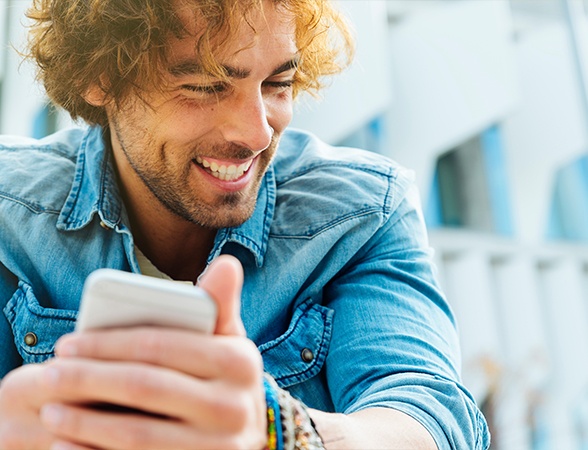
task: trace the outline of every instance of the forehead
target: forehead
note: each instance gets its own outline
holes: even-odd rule
[[[212,56],[217,62],[238,57],[239,54],[257,47],[267,51],[297,53],[295,34],[296,30],[295,16],[272,0],[235,0],[232,4],[233,8],[224,8],[229,12],[224,16],[212,16],[200,9],[200,5],[195,5],[194,0],[175,0],[175,10],[184,31],[181,36],[172,36],[169,41],[169,56],[172,61],[189,57],[201,60]],[[202,51],[209,51],[210,55],[202,55]]]

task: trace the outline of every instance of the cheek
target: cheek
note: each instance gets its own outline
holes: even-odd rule
[[[217,112],[215,107],[197,105],[186,103],[176,109],[174,114],[168,118],[162,126],[172,138],[180,140],[191,140],[201,137],[215,127]]]

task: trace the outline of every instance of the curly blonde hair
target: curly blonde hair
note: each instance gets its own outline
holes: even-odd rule
[[[166,64],[166,43],[170,36],[185,37],[186,31],[176,14],[177,0],[34,0],[26,16],[31,20],[27,56],[35,61],[38,67],[38,76],[51,100],[69,112],[73,119],[80,118],[91,124],[106,126],[108,122],[104,108],[91,105],[83,97],[92,86],[100,86],[108,97],[119,102],[132,92],[161,87],[163,70]],[[294,81],[294,94],[304,91],[317,92],[322,86],[323,77],[337,73],[350,63],[354,47],[349,27],[343,18],[332,6],[329,0],[268,0],[294,13],[297,44],[300,58]],[[182,6],[189,6],[206,25],[199,36],[196,46],[203,67],[211,74],[222,77],[224,71],[215,58],[218,50],[236,34],[241,25],[251,26],[250,15],[253,8],[262,8],[264,0],[183,0]]]

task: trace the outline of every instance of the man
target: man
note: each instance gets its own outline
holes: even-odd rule
[[[0,377],[0,449],[164,448],[311,448],[484,449],[489,440],[485,422],[468,393],[459,383],[459,356],[453,316],[436,286],[421,215],[408,173],[382,157],[357,150],[331,148],[306,133],[286,130],[297,92],[318,87],[321,76],[336,72],[349,41],[346,27],[327,0],[37,0],[32,10],[31,52],[40,66],[40,77],[53,101],[92,126],[86,129],[64,131],[39,141],[5,137],[0,142],[0,300],[4,314],[0,323]],[[213,337],[160,327],[72,333],[83,280],[100,266],[199,283],[219,304],[219,317]]]

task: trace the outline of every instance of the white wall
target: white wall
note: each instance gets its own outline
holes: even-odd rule
[[[508,0],[479,0],[475,1],[447,1],[427,2],[430,6],[404,18],[393,25],[389,39],[389,53],[393,65],[391,82],[395,95],[388,111],[387,132],[389,139],[388,155],[416,171],[419,187],[423,193],[428,193],[436,157],[442,152],[461,143],[511,112],[518,103],[518,82],[511,41],[512,27]]]
[[[547,227],[551,194],[556,169],[585,151],[588,138],[585,113],[582,102],[582,92],[574,60],[569,32],[564,21],[560,20],[538,26],[521,34],[515,44],[517,68],[520,78],[521,103],[503,122],[509,175],[512,191],[513,214],[520,238],[527,241],[539,242],[544,238]]]
[[[2,89],[2,104],[0,104],[0,133],[31,136],[33,125],[33,120],[43,106],[44,100],[43,91],[34,81],[34,70],[31,64],[22,62],[22,58],[18,54],[16,50],[22,50],[26,40],[26,30],[23,26],[26,22],[24,14],[29,5],[29,1],[21,0],[4,0],[4,14],[9,15],[8,44],[6,48],[8,53],[6,60],[5,77]],[[3,25],[1,30],[5,31]]]
[[[5,67],[5,60],[6,33],[7,12],[8,4],[8,0],[0,0],[0,80],[1,82],[4,73]]]

